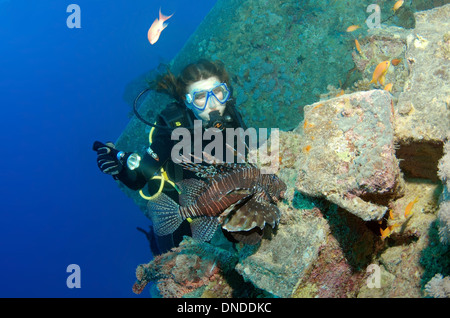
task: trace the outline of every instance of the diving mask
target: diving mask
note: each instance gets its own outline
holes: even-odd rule
[[[230,91],[225,83],[219,83],[210,90],[194,91],[186,95],[186,103],[195,107],[197,110],[202,111],[205,109],[210,97],[214,97],[219,103],[223,104],[229,99],[230,95]]]

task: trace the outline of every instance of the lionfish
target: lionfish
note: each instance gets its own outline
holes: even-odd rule
[[[186,218],[190,223],[193,238],[203,241],[210,241],[219,225],[228,232],[236,240],[248,244],[257,244],[261,239],[263,230],[268,223],[273,229],[279,222],[281,214],[276,204],[283,197],[287,187],[285,183],[274,174],[262,174],[260,169],[249,163],[220,164],[214,163],[209,166],[193,163],[181,162],[183,168],[196,172],[198,176],[206,178],[208,182],[198,179],[186,179],[176,184],[182,190],[179,199],[180,205],[163,193],[156,198],[148,202],[148,211],[153,222],[156,234],[162,236],[173,233]]]

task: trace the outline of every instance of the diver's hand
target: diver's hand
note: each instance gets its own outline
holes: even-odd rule
[[[120,159],[124,153],[117,150],[112,142],[108,142],[104,144],[96,140],[93,145],[93,150],[97,152],[97,164],[99,168],[103,173],[108,174],[114,176],[120,173],[123,169],[123,165]]]

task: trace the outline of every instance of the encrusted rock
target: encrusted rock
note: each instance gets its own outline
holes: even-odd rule
[[[450,4],[441,7],[415,14],[416,20],[416,27],[407,38],[407,45],[406,58],[408,63],[410,74],[402,93],[400,93],[396,107],[395,126],[396,140],[400,147],[396,157],[403,159],[400,166],[407,177],[426,178],[437,182],[437,162],[442,156],[443,140],[450,126],[450,87],[448,83],[450,79],[450,44],[449,35],[450,23],[448,17],[450,13]]]
[[[385,214],[387,202],[398,194],[402,181],[394,148],[392,101],[391,95],[382,89],[350,94],[313,104],[305,107],[305,118],[303,124],[294,130],[304,135],[301,141],[302,147],[297,163],[299,172],[296,187],[305,194],[316,197],[323,197],[365,220],[378,220]]]
[[[448,83],[450,79],[450,56],[449,51],[450,41],[444,37],[450,28],[450,4],[442,7],[416,14],[416,28],[407,38],[408,42],[406,55],[410,68],[410,79],[404,90],[399,96],[397,108],[400,110],[406,108],[411,110],[407,113],[401,113],[395,119],[396,134],[400,140],[412,139],[423,140],[443,140],[450,126],[450,109],[449,105],[450,87]]]
[[[256,252],[249,256],[242,257],[235,269],[247,280],[251,281],[255,286],[271,293],[279,297],[291,297],[298,285],[309,271],[312,266],[317,259],[320,247],[326,243],[326,239],[329,232],[327,222],[322,218],[318,209],[308,210],[299,210],[284,204],[279,206],[282,213],[282,219],[276,234],[269,239],[264,239]]]

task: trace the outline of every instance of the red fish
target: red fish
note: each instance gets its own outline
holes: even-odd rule
[[[173,14],[169,16],[166,16],[161,13],[161,8],[159,11],[159,18],[155,19],[155,20],[151,26],[148,31],[148,39],[150,43],[152,45],[157,42],[159,38],[162,31],[167,27],[168,23],[164,22],[173,16]]]

